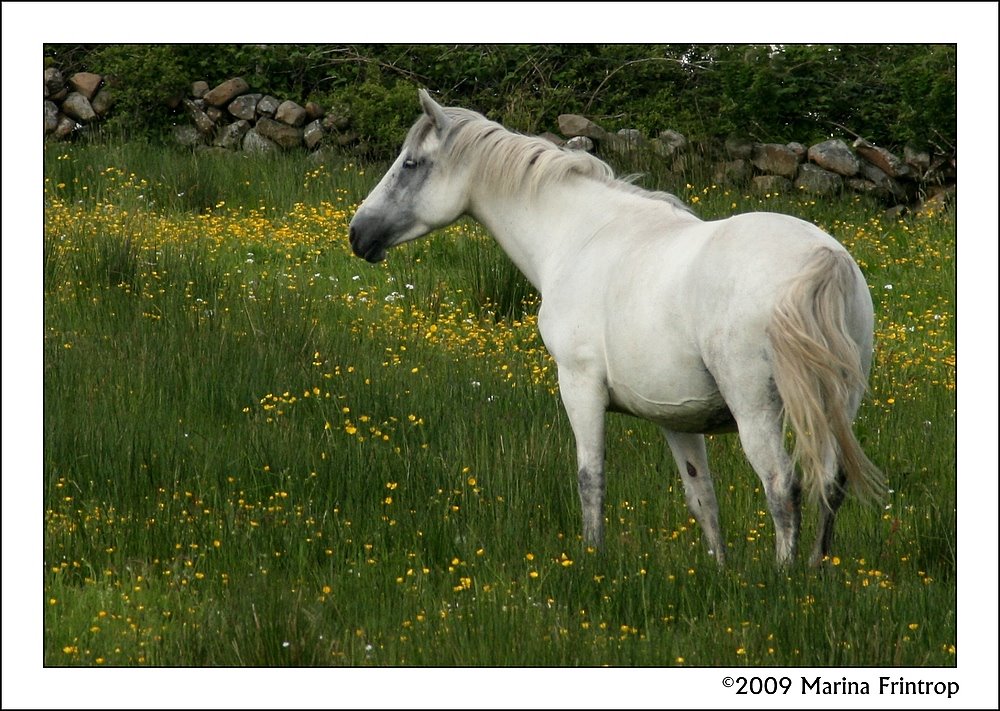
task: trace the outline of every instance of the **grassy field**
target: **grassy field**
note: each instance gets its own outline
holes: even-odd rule
[[[892,493],[878,508],[847,502],[839,521],[836,557],[820,569],[774,570],[772,525],[759,484],[732,435],[709,439],[731,564],[720,572],[704,550],[664,444],[652,425],[611,416],[608,446],[607,547],[599,553],[581,544],[572,435],[559,402],[553,367],[536,332],[537,298],[479,226],[465,222],[392,252],[388,261],[373,267],[349,254],[346,223],[379,171],[293,159],[188,156],[129,144],[118,148],[47,146],[45,155],[44,294],[44,664],[52,666],[359,665],[510,666],[954,666],[956,662],[956,476],[955,223],[949,211],[886,219],[877,205],[849,197],[830,205],[795,195],[751,196],[689,177],[647,185],[671,189],[706,218],[764,209],[796,214],[827,229],[853,251],[868,279],[877,310],[877,359],[856,430],[870,457],[885,471]],[[805,547],[815,532],[814,510],[805,513]]]

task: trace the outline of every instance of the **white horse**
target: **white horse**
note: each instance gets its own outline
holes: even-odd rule
[[[401,153],[349,223],[353,253],[373,263],[385,258],[387,250],[469,215],[483,224],[543,297],[537,322],[545,345],[557,364],[560,393],[576,439],[584,542],[597,547],[603,543],[605,412],[621,411],[656,423],[663,431],[683,481],[688,506],[702,528],[709,551],[721,565],[726,555],[703,434],[737,430],[747,457],[762,482],[776,530],[776,558],[781,565],[795,556],[800,526],[801,485],[794,468],[798,461],[807,490],[818,499],[823,519],[810,561],[815,564],[829,554],[836,513],[850,484],[862,496],[882,491],[881,475],[864,454],[851,428],[867,383],[873,345],[873,307],[868,287],[856,263],[837,241],[810,223],[776,213],[751,213],[712,222],[700,221],[673,195],[646,191],[614,177],[609,166],[585,152],[566,151],[543,139],[516,134],[474,112],[458,108],[442,108],[422,89],[418,97],[424,113],[410,129]],[[785,422],[796,434],[791,455],[783,445]]]

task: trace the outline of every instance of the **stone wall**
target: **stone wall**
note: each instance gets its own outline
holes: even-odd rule
[[[357,136],[350,129],[350,121],[344,113],[326,109],[311,100],[303,105],[288,99],[283,100],[268,94],[252,91],[245,80],[237,77],[226,81],[213,88],[203,81],[196,81],[191,85],[189,95],[175,99],[174,108],[180,107],[190,122],[177,124],[172,131],[174,141],[187,146],[209,146],[252,153],[302,148],[311,151],[328,144],[344,148],[357,143]]]
[[[907,204],[930,198],[949,200],[954,196],[957,168],[954,155],[935,155],[905,147],[902,158],[862,138],[857,138],[849,144],[844,139],[834,138],[807,147],[798,143],[779,144],[730,139],[718,150],[709,152],[713,180],[720,184],[750,185],[751,190],[759,194],[801,192],[819,196],[833,196],[846,191],[874,195],[889,204]],[[668,168],[681,171],[691,163],[693,151],[685,137],[675,131],[666,130],[650,140],[634,129],[624,129],[612,134],[584,116],[565,114],[558,117],[559,130],[568,140],[549,134],[550,141],[608,156],[623,155],[652,157],[664,161]]]
[[[44,99],[43,119],[45,136],[60,140],[68,139],[84,126],[94,123],[105,117],[113,106],[113,92],[105,86],[104,78],[100,75],[87,72],[79,72],[66,79],[58,69],[49,68],[44,71],[43,95]]]
[[[710,150],[693,150],[684,136],[667,128],[651,139],[632,128],[611,133],[583,115],[565,114],[558,116],[559,135],[544,134],[553,143],[611,158],[635,158],[663,163],[669,170],[682,171],[695,162],[709,162],[715,182],[749,187],[760,194],[798,191],[819,196],[832,196],[848,191],[873,195],[892,205],[910,204],[929,198],[950,200],[954,194],[957,168],[954,155],[934,155],[905,147],[902,158],[859,137],[850,144],[836,137],[808,147],[798,143],[774,144],[731,139]],[[166,108],[173,111],[178,119],[172,129],[172,140],[181,145],[203,150],[263,152],[297,149],[316,151],[322,147],[351,152],[363,150],[346,112],[319,106],[315,102],[298,103],[253,90],[242,77],[233,77],[212,88],[206,81],[194,81],[185,94],[164,101]],[[44,72],[44,135],[59,140],[70,139],[77,131],[104,118],[115,104],[113,91],[102,76],[82,71],[66,79],[57,69],[49,68]]]
[[[343,113],[325,109],[312,101],[302,105],[267,94],[254,92],[243,78],[237,77],[226,80],[213,88],[206,81],[194,81],[185,94],[164,99],[165,110],[173,111],[178,119],[171,131],[173,140],[180,145],[196,148],[216,147],[222,149],[262,152],[298,148],[314,150],[325,144],[347,147],[357,142],[357,135],[349,130],[350,121]],[[85,72],[77,73],[65,80],[59,69],[49,68],[44,73],[44,131],[47,138],[65,140],[105,117],[113,105],[114,93],[102,75]]]

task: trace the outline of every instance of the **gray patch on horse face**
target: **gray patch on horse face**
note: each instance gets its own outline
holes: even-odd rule
[[[397,196],[401,192],[407,192],[418,195],[429,177],[433,164],[427,158],[409,158],[406,162],[413,162],[412,166],[401,165],[393,187]],[[395,203],[401,202],[397,197]]]
[[[770,401],[774,403],[781,403],[781,398],[774,380],[773,376],[768,378],[766,387]]]
[[[693,478],[697,476],[697,471],[693,464],[689,462],[686,462],[686,469],[689,476]]]

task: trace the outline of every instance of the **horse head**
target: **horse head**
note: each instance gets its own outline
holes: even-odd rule
[[[455,128],[455,120],[421,88],[419,98],[423,113],[410,130],[400,153],[384,176],[360,206],[350,223],[350,243],[355,254],[373,263],[383,260],[389,248],[425,235],[456,220],[465,212],[468,201],[468,171],[449,160],[448,137]]]

